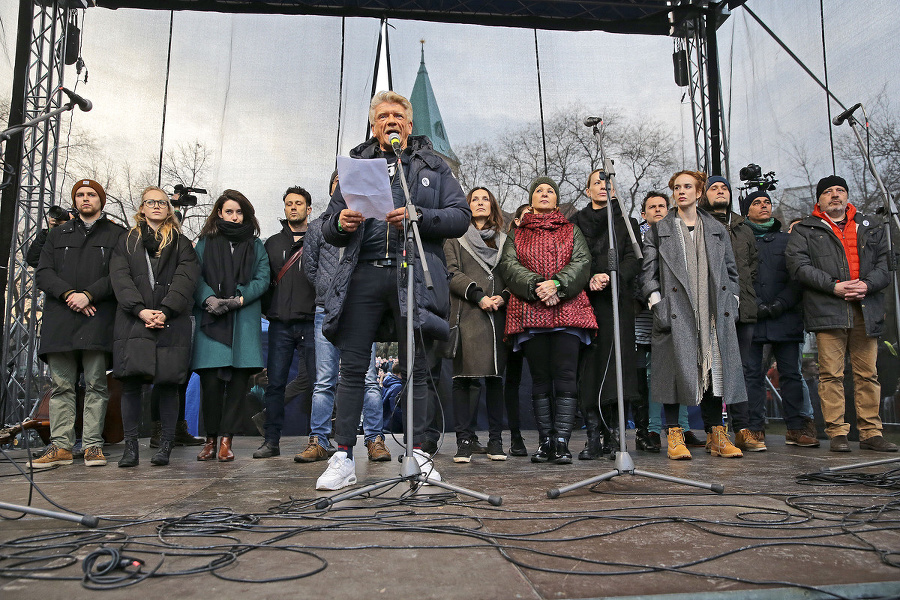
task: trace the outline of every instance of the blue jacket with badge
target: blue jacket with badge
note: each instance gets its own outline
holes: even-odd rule
[[[446,340],[449,336],[449,278],[442,246],[445,238],[458,238],[465,233],[471,220],[471,213],[462,190],[447,164],[432,149],[431,142],[424,136],[409,136],[407,149],[409,164],[404,166],[412,202],[421,214],[419,226],[424,251],[434,285],[433,291],[426,288],[421,263],[415,262],[415,286],[416,310],[414,316],[415,327],[431,339]],[[347,208],[339,183],[322,220],[322,235],[328,243],[345,249],[326,294],[323,333],[329,340],[334,341],[351,277],[357,263],[366,228],[375,224],[373,219],[366,220],[354,233],[340,232],[337,227],[340,212]],[[378,141],[373,137],[350,151],[350,157],[368,159],[379,155]],[[398,290],[401,313],[406,318],[405,270],[398,268]],[[384,327],[379,327],[379,342],[396,340],[397,332],[388,333]],[[400,262],[403,245],[402,241],[396,244],[396,260]],[[402,201],[395,196],[395,207],[402,207]],[[398,235],[391,227],[392,235]]]

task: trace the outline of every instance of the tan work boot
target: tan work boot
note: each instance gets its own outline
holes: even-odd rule
[[[383,436],[379,436],[374,439],[364,442],[368,450],[368,460],[376,462],[391,461],[391,455],[386,447]]]
[[[30,460],[30,466],[34,469],[38,469],[49,468],[58,465],[69,465],[73,464],[73,458],[71,450],[61,449],[56,444],[52,443],[45,448],[43,453],[39,458]]]
[[[710,452],[712,456],[719,456],[727,458],[739,458],[743,456],[741,450],[732,443],[728,437],[724,426],[714,426],[710,432],[711,440]],[[747,431],[746,429],[741,431]]]
[[[764,439],[765,435],[764,431],[753,431],[745,428],[740,430],[736,433],[734,445],[741,450],[751,452],[759,452],[767,450]]]
[[[667,455],[669,459],[676,460],[690,460],[692,456],[685,443],[683,430],[679,427],[669,427],[667,435],[668,445]]]
[[[94,466],[103,466],[107,465],[107,460],[100,447],[98,446],[91,446],[85,449],[84,458],[84,462],[85,466],[93,467]]]
[[[294,461],[300,463],[306,463],[319,461],[328,459],[326,449],[319,444],[317,436],[313,435],[309,437],[308,447],[300,453],[294,456]]]

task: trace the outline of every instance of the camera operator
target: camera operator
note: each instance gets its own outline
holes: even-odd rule
[[[29,248],[26,255],[26,263],[33,268],[37,268],[42,250],[50,230],[68,221],[71,216],[69,212],[57,205],[53,205],[48,210],[46,215],[48,224],[48,228],[42,229],[36,236],[34,241]]]

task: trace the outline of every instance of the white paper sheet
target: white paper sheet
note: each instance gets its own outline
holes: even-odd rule
[[[385,220],[386,215],[394,209],[390,180],[388,176],[387,163],[385,158],[365,159],[356,159],[338,155],[337,160],[339,183],[342,195],[349,209],[360,212],[364,217]]]

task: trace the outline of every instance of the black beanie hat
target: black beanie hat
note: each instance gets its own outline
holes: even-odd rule
[[[816,192],[816,200],[820,197],[824,191],[833,186],[841,186],[845,191],[849,191],[849,188],[845,179],[836,175],[831,175],[820,180],[817,185]]]
[[[557,183],[549,177],[542,176],[534,179],[529,185],[528,200],[528,204],[531,204],[531,198],[536,188],[543,184],[548,184],[553,188],[557,196],[557,206],[559,206],[560,200],[559,187]]]
[[[749,209],[755,199],[762,197],[768,198],[771,203],[771,198],[766,191],[761,190],[757,190],[747,195],[745,198],[740,200],[740,208],[742,216],[747,216],[749,212]]]

